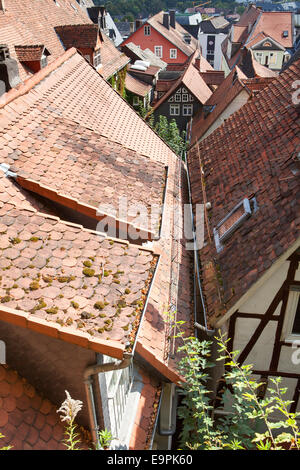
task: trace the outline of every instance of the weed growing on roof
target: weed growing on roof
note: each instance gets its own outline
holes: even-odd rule
[[[132,291],[128,288],[125,289],[125,294],[130,294],[131,292]]]
[[[79,308],[79,304],[74,301],[71,301],[71,304],[74,309],[78,309]]]
[[[1,303],[6,303],[12,300],[12,298],[8,295],[5,296],[1,298]]]
[[[53,315],[58,313],[58,307],[54,306],[55,307],[52,307],[48,309],[46,309],[46,313]]]
[[[30,238],[30,241],[33,242],[37,242],[41,239],[38,237],[34,237],[34,236]]]
[[[41,287],[40,286],[38,281],[35,281],[31,282],[29,287],[31,291],[37,290]]]
[[[89,277],[93,277],[95,274],[95,270],[88,268],[84,268],[83,271],[82,271],[85,276]]]
[[[94,308],[99,310],[103,310],[105,307],[105,306],[104,302],[100,301],[98,301],[94,304]]]
[[[92,262],[88,260],[85,260],[83,263],[84,266],[89,268],[90,267],[92,266]]]
[[[14,245],[21,243],[21,239],[17,237],[13,238],[10,238],[10,242]]]

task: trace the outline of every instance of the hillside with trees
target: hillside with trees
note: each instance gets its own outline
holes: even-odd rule
[[[129,21],[135,21],[133,20],[140,17],[144,18],[157,13],[162,10],[166,11],[172,8],[176,9],[178,11],[184,12],[186,8],[189,8],[198,5],[198,2],[187,1],[183,0],[179,1],[173,0],[109,0],[105,2],[102,0],[94,0],[95,5],[100,5],[105,4],[106,8],[113,18],[126,19]],[[237,10],[243,8],[241,5],[231,0],[213,0],[205,6],[209,6],[214,7],[222,10],[226,10],[226,12],[233,12],[237,7]],[[199,0],[199,4],[204,3],[206,2],[204,1]]]

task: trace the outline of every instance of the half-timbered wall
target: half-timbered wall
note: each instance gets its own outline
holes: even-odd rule
[[[300,401],[299,397],[300,387],[300,334],[289,337],[290,320],[295,311],[291,301],[292,289],[300,289],[300,254],[294,253],[289,259],[282,264],[264,284],[260,286],[252,296],[246,300],[230,318],[228,336],[231,340],[231,349],[240,351],[239,362],[246,364],[253,364],[253,371],[258,378],[282,376],[282,386],[289,388],[284,398],[294,401],[290,411],[300,410]]]

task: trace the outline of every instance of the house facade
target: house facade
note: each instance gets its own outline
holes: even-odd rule
[[[202,53],[205,58],[212,66],[216,70],[222,70],[222,52],[221,45],[227,35],[228,31],[230,28],[230,23],[223,17],[213,17],[205,20],[200,23],[199,40],[199,45],[200,43]]]
[[[200,142],[194,142],[190,150],[188,159],[191,182],[193,205],[202,202],[204,198],[211,203],[207,209],[208,224],[205,229],[205,242],[199,253],[201,268],[199,279],[205,301],[198,303],[199,331],[207,330],[208,334],[223,332],[228,338],[230,351],[239,351],[238,360],[239,364],[252,364],[254,379],[272,386],[271,379],[280,377],[282,386],[287,388],[286,399],[292,401],[289,412],[299,411],[299,338],[299,245],[298,195],[299,165],[299,104],[291,99],[293,84],[300,71],[299,60],[295,60],[291,65],[238,111],[231,115],[221,126]],[[220,405],[220,413],[230,410],[229,404],[224,402],[222,392],[218,392],[218,375],[215,379],[215,396]],[[201,186],[199,171],[205,176],[205,189]],[[271,128],[264,126],[265,122],[272,122]],[[260,393],[260,398],[264,397],[265,389]],[[261,130],[257,132],[257,127],[262,125]],[[263,108],[263,116],[258,110]]]
[[[184,64],[197,48],[197,40],[188,33],[175,19],[175,11],[170,11],[170,13],[165,12],[161,12],[150,18],[145,22],[137,25],[137,29],[122,43],[122,47],[131,42],[143,49],[149,49],[160,59],[170,65],[180,64]]]

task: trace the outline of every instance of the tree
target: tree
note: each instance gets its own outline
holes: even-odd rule
[[[174,118],[169,122],[166,116],[160,115],[158,120],[154,126],[153,125],[154,129],[158,134],[172,149],[177,155],[183,155],[183,153],[186,149],[185,133],[183,131],[182,135],[181,135],[176,122]]]

